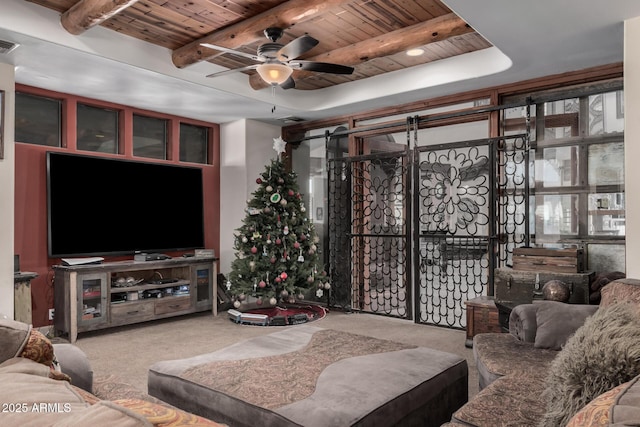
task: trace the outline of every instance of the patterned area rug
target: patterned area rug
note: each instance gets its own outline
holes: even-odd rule
[[[415,346],[332,330],[322,330],[313,334],[308,345],[296,351],[274,356],[238,360],[220,361],[202,364],[186,370],[181,377],[211,389],[216,390],[263,408],[272,409],[305,399],[313,394],[318,377],[330,365],[342,359],[414,348]]]

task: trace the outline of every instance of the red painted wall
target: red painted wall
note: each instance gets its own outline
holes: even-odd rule
[[[63,115],[63,148],[51,147],[15,142],[15,253],[20,255],[21,271],[38,273],[38,277],[32,281],[32,322],[35,327],[45,326],[52,323],[48,318],[48,310],[54,306],[53,295],[53,273],[52,266],[60,263],[60,259],[47,257],[47,228],[46,175],[45,152],[50,151],[77,152],[89,155],[101,155],[101,153],[76,151],[76,129],[75,114],[65,114],[65,111],[75,111],[76,101],[123,111],[124,123],[124,131],[120,139],[123,154],[116,157],[133,159],[132,150],[131,122],[127,122],[127,117],[131,118],[133,112],[155,117],[168,119],[171,124],[169,147],[169,158],[179,159],[179,148],[177,143],[179,122],[210,127],[212,136],[209,165],[189,165],[202,167],[203,175],[205,229],[205,247],[214,249],[219,253],[220,200],[219,195],[220,186],[219,129],[218,125],[152,112],[134,109],[125,106],[97,101],[20,85],[16,85],[16,91],[55,98],[64,100]],[[106,262],[132,258],[130,257],[105,257]],[[177,160],[168,160],[161,163],[178,163]],[[135,158],[144,161],[154,161],[153,159]],[[167,253],[176,256],[182,253]]]

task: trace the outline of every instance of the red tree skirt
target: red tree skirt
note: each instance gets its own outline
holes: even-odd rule
[[[228,310],[229,319],[236,323],[266,326],[282,326],[299,324],[309,322],[323,318],[326,314],[326,309],[320,306],[312,304],[279,304],[275,306],[262,308],[254,308],[243,312],[233,309]]]

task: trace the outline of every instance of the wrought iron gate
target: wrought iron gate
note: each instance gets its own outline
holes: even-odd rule
[[[330,305],[355,310],[413,319],[417,322],[459,328],[466,327],[464,301],[480,295],[492,294],[493,268],[511,263],[512,248],[528,243],[529,177],[530,172],[528,135],[520,135],[432,146],[416,147],[400,152],[330,159],[327,163],[329,188],[328,204],[329,244],[329,269],[332,281]]]
[[[411,318],[410,290],[411,276],[410,262],[409,229],[411,211],[409,197],[410,167],[407,150],[402,152],[333,159],[328,162],[329,200],[329,238],[330,272],[332,280],[331,305],[357,310],[405,318]]]
[[[464,316],[462,301],[485,293],[492,261],[490,253],[490,238],[492,234],[491,186],[490,177],[495,175],[493,171],[493,153],[487,140],[469,143],[451,144],[416,148],[415,191],[416,198],[415,249],[418,269],[416,278],[417,290],[416,299],[418,322],[462,328]]]

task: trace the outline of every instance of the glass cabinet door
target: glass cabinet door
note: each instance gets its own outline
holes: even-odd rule
[[[78,294],[78,325],[84,325],[98,323],[102,323],[107,321],[107,307],[106,303],[107,295],[107,273],[96,273],[94,274],[78,274],[77,278]]]
[[[192,293],[195,295],[195,303],[196,309],[206,308],[210,308],[212,303],[213,269],[212,264],[204,264],[200,265],[196,265],[192,267],[193,274],[192,283],[195,283],[195,292]]]

